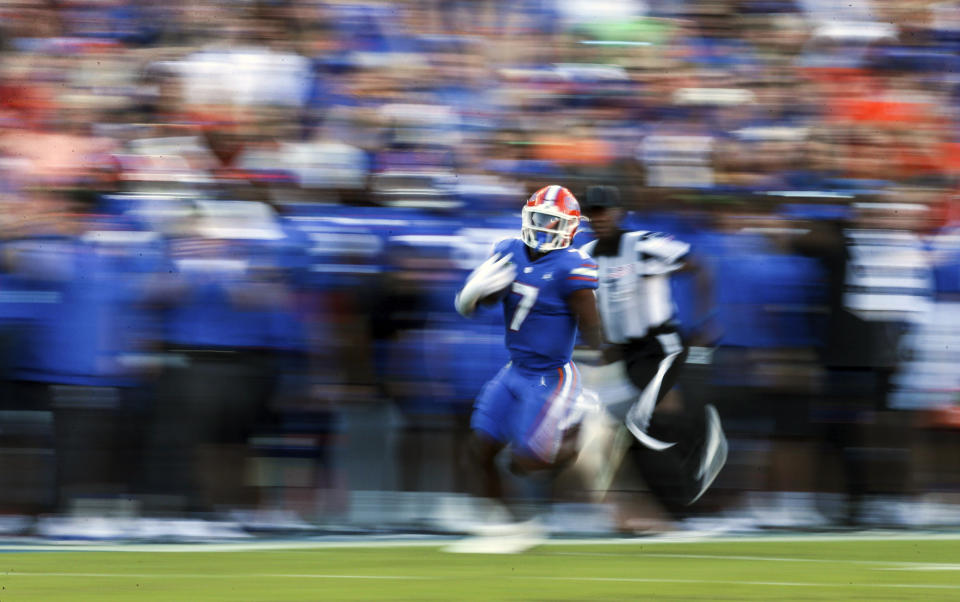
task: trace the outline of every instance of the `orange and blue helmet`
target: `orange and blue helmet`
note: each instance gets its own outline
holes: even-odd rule
[[[522,239],[526,245],[537,251],[543,252],[569,247],[581,220],[580,206],[574,195],[567,188],[557,185],[551,185],[536,191],[527,201],[522,211]]]

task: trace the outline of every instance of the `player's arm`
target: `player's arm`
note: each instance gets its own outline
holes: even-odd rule
[[[662,268],[661,273],[669,273],[690,269],[687,263],[690,259],[690,244],[676,239],[670,236],[654,232],[650,232],[643,236],[637,243],[635,248],[639,262],[648,257],[658,260],[657,262]],[[637,273],[651,273],[649,269],[642,269]]]
[[[583,288],[573,291],[568,297],[568,303],[572,312],[577,320],[579,330],[585,342],[593,349],[600,349],[603,342],[600,317],[597,308],[595,292],[593,288]]]
[[[455,300],[455,306],[458,312],[465,317],[471,317],[475,311],[478,302],[488,302],[512,283],[516,275],[516,266],[511,262],[512,254],[504,255],[494,254],[472,272],[468,277],[464,285],[457,294]]]
[[[598,286],[598,269],[597,264],[584,249],[574,251],[577,255],[577,264],[571,268],[565,279],[567,305],[577,321],[579,331],[584,342],[592,349],[601,349],[603,342],[602,326],[595,293]]]

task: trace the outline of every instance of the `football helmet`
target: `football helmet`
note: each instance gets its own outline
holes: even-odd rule
[[[558,185],[551,185],[538,190],[528,199],[522,210],[522,239],[526,245],[537,251],[543,252],[569,247],[581,221],[581,213],[578,201],[568,189]]]

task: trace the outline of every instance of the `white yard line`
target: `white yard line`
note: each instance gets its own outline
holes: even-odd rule
[[[842,588],[859,587],[904,589],[937,589],[960,590],[960,584],[910,584],[888,583],[860,583],[840,582],[836,583],[822,582],[788,582],[766,581],[726,580],[649,578],[584,577],[559,577],[555,576],[535,577],[528,577],[518,576],[517,579],[535,579],[555,581],[619,582],[690,584],[703,585],[743,585],[766,586]]]
[[[563,546],[576,545],[634,545],[723,543],[807,542],[896,541],[928,541],[935,540],[960,541],[960,532],[884,532],[876,532],[768,535],[720,535],[696,532],[679,532],[655,536],[624,539],[611,538],[599,539],[560,539],[548,541],[545,545]]]
[[[665,553],[642,552],[642,558],[672,558],[722,560],[781,562],[835,564],[851,564],[877,567],[877,570],[908,570],[925,571],[948,570],[960,570],[960,564],[935,563],[902,561],[868,560],[825,558],[807,558],[710,554]],[[552,555],[570,556],[630,557],[635,558],[639,557],[636,553],[572,552],[551,552]]]
[[[960,571],[960,564],[941,564],[929,563],[927,564],[915,563],[915,565],[907,566],[899,566],[880,569],[878,570],[889,570],[893,571],[897,570],[904,571]]]

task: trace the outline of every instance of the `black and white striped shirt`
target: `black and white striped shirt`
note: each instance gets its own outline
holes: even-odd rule
[[[587,244],[582,248],[597,261],[599,278],[598,303],[606,339],[613,343],[623,343],[646,336],[650,330],[659,327],[672,320],[676,312],[670,288],[669,275],[683,266],[683,259],[689,251],[689,244],[659,233],[644,231],[622,233],[616,253],[597,252],[597,240]]]

